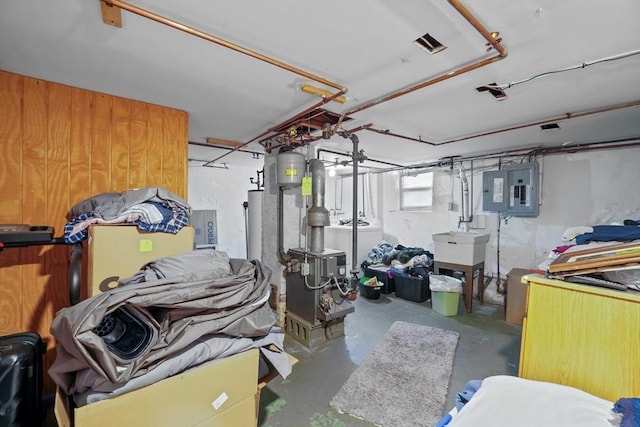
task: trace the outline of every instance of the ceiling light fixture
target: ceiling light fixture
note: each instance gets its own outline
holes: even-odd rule
[[[335,95],[331,92],[308,84],[303,84],[300,88],[303,92],[322,97],[323,98],[327,98]],[[347,101],[345,96],[339,96],[332,100],[334,101],[343,104]]]
[[[431,54],[439,53],[447,47],[443,45],[437,40],[429,34],[425,33],[424,35],[416,39],[414,43]]]

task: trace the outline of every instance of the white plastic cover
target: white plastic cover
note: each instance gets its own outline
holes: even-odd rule
[[[429,275],[429,284],[431,291],[450,292],[455,292],[462,293],[462,281],[458,279],[449,276],[441,275]]]

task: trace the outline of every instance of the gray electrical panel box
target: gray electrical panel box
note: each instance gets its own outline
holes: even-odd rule
[[[483,210],[490,212],[504,212],[507,208],[506,191],[506,173],[503,169],[496,171],[487,171],[483,173]]]
[[[538,195],[539,167],[537,162],[532,162],[513,165],[509,165],[498,171],[483,172],[483,211],[489,211],[500,212],[505,216],[536,217],[539,211]]]

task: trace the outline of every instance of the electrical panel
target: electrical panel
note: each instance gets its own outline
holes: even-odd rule
[[[483,172],[483,210],[488,211],[501,212],[503,216],[538,217],[538,197],[539,167],[537,162],[532,162],[505,166],[502,170]]]
[[[483,210],[490,212],[501,212],[507,210],[507,204],[505,192],[506,186],[506,174],[504,170],[500,170],[496,171],[487,171],[483,173]]]

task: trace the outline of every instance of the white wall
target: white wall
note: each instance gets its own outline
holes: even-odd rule
[[[218,241],[217,249],[228,253],[231,258],[246,258],[246,247],[245,218],[243,204],[247,199],[247,192],[258,187],[249,180],[257,177],[255,167],[249,167],[229,166],[229,169],[202,167],[200,163],[190,162],[188,170],[188,195],[187,200],[194,210],[216,210],[217,219]]]
[[[562,244],[561,235],[570,226],[621,222],[625,219],[640,219],[640,146],[626,149],[587,151],[581,153],[552,155],[538,158],[542,180],[539,216],[534,218],[512,218],[500,223],[500,263],[497,262],[497,241],[498,213],[482,212],[482,170],[497,170],[497,159],[474,162],[473,187],[473,215],[484,215],[486,226],[482,231],[489,233],[491,237],[486,249],[485,274],[495,276],[499,270],[502,278],[514,267],[533,268],[546,259],[550,250]],[[459,209],[461,200],[460,180],[456,169],[440,168],[435,170],[433,210],[417,212],[401,212],[398,208],[398,173],[371,174],[370,178],[373,191],[371,199],[383,229],[383,239],[393,244],[421,247],[433,251],[432,234],[458,229],[459,210],[448,211],[449,201]],[[241,177],[240,172],[207,170],[194,173],[190,170],[190,200],[198,207],[203,196],[198,197],[198,184],[193,180],[207,180],[210,203],[203,207],[218,208],[222,243],[231,244],[235,237],[237,253],[244,254],[244,234],[241,204],[250,185],[239,191],[234,190],[256,171],[249,170]],[[277,256],[277,215],[276,154],[265,157],[265,192],[263,204],[263,261],[274,273],[272,280],[284,292],[282,269]],[[284,250],[304,246],[304,218],[307,202],[298,189],[286,191],[284,198]],[[343,217],[351,217],[351,180],[345,177],[344,186]],[[332,178],[327,178],[325,199],[327,209],[334,207]],[[465,166],[468,172],[470,168],[468,161]]]
[[[351,219],[353,216],[353,180],[352,176],[342,176],[338,175],[331,177],[327,174],[326,181],[325,204],[330,213],[332,224],[337,222],[341,219]],[[358,174],[357,211],[359,216],[361,211],[367,220],[371,220],[380,216],[379,206],[377,202],[378,198],[378,187],[379,175],[364,172]]]
[[[500,264],[497,263],[497,241],[498,213],[482,212],[482,168],[491,166],[490,170],[496,170],[496,160],[475,161],[473,181],[473,214],[486,215],[486,227],[483,231],[490,233],[491,238],[486,248],[485,271],[487,275],[496,275],[498,268],[502,277],[513,267],[534,268],[544,261],[553,248],[566,243],[561,240],[562,233],[569,227],[574,226],[620,223],[625,219],[640,219],[640,147],[622,149],[587,151],[581,153],[550,155],[539,159],[542,180],[539,216],[534,218],[511,218],[500,223]],[[383,238],[391,243],[422,247],[433,251],[432,234],[447,231],[458,230],[459,211],[448,211],[448,202],[453,201],[459,210],[461,198],[460,181],[455,170],[441,168],[436,170],[434,181],[434,203],[432,212],[402,212],[397,209],[398,174],[389,173],[383,174],[381,195]],[[465,169],[469,170],[469,163],[465,162]]]

